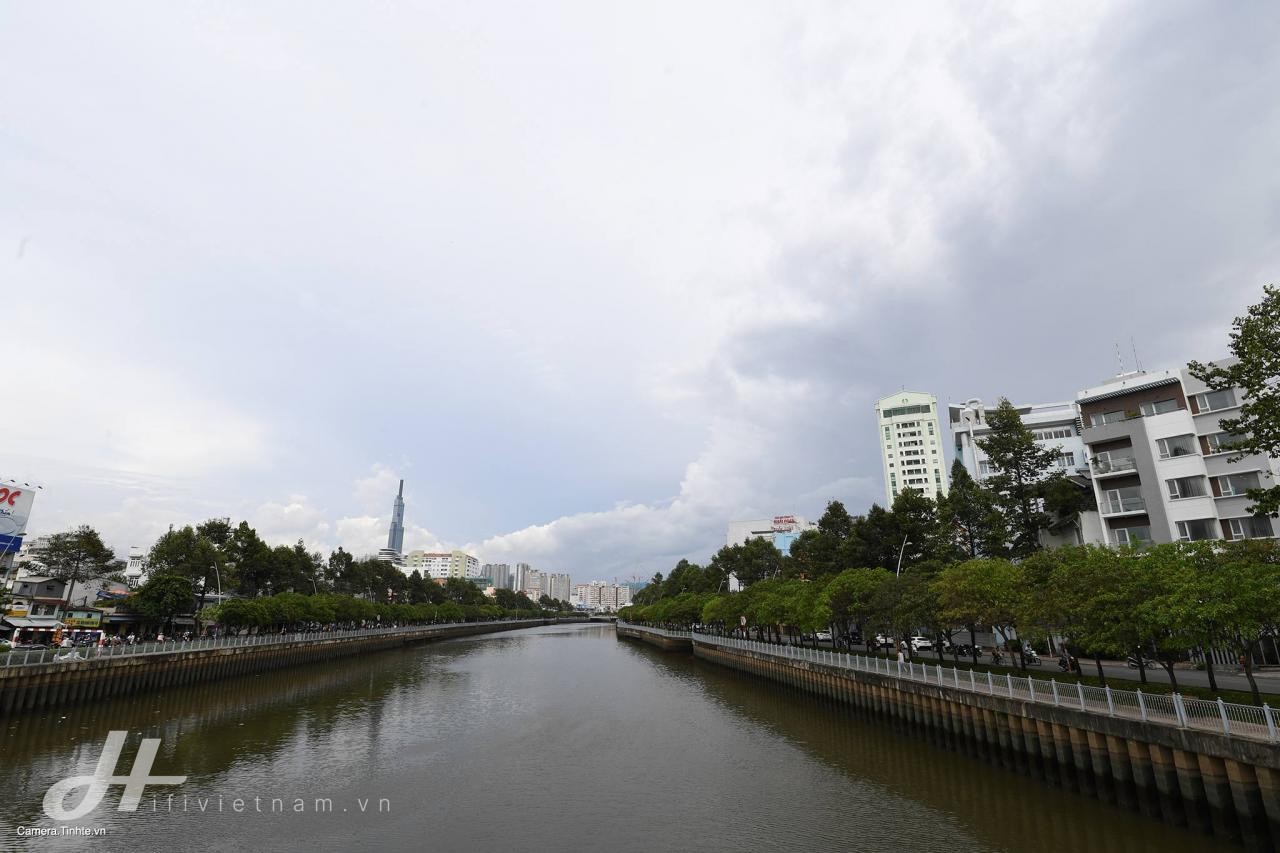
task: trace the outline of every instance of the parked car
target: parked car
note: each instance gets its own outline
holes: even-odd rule
[[[886,649],[892,648],[894,645],[894,639],[881,634],[876,634],[875,641],[876,646]]]
[[[47,650],[50,646],[40,643],[20,643],[10,647],[14,650]]]
[[[816,639],[819,641],[826,641],[828,642],[832,640],[832,635],[830,631],[826,630],[816,632]]]
[[[933,644],[931,640],[923,636],[917,635],[910,638],[911,647],[914,652],[933,651]]]

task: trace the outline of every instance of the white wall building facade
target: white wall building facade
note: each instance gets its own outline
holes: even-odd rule
[[[922,392],[903,391],[881,398],[875,405],[878,443],[881,451],[886,500],[886,506],[891,506],[897,494],[908,488],[934,500],[947,493],[948,475],[936,396]]]
[[[1070,474],[1085,474],[1088,469],[1085,446],[1078,427],[1078,414],[1074,402],[1056,402],[1015,406],[1025,426],[1031,430],[1039,447],[1058,451],[1053,469]],[[963,404],[952,403],[948,406],[949,424],[954,439],[955,455],[974,479],[980,482],[991,474],[989,458],[977,443],[991,433],[986,416],[995,408],[975,398]]]
[[[1273,538],[1277,532],[1275,519],[1249,513],[1248,489],[1273,487],[1280,472],[1279,460],[1263,455],[1247,455],[1237,461],[1230,447],[1232,437],[1222,428],[1222,418],[1238,417],[1244,397],[1240,389],[1210,391],[1184,369],[1122,374],[1106,383],[1080,392],[1077,399],[1084,427],[1081,435],[1089,451],[1094,487],[1109,544],[1138,544],[1217,539]]]

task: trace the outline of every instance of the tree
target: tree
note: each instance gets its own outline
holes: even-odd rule
[[[1270,284],[1264,288],[1264,300],[1248,308],[1248,314],[1234,319],[1230,350],[1236,361],[1228,366],[1190,362],[1189,372],[1213,390],[1241,389],[1246,397],[1237,417],[1221,418],[1221,428],[1233,436],[1234,462],[1250,454],[1260,454],[1272,457],[1280,456],[1280,288]],[[1249,490],[1246,494],[1256,503],[1250,511],[1275,517],[1280,511],[1280,484]]]
[[[111,571],[115,562],[114,554],[105,546],[96,530],[86,524],[72,530],[51,535],[47,544],[35,550],[35,558],[44,568],[49,577],[66,582],[65,600],[70,604],[75,584],[103,575]]]
[[[950,490],[939,502],[939,520],[944,529],[952,535],[957,546],[969,558],[1002,555],[1006,549],[1006,523],[998,508],[997,496],[972,478],[962,462],[957,459],[952,465]]]
[[[173,574],[188,578],[193,582],[202,602],[206,594],[218,585],[223,574],[227,574],[228,589],[231,585],[231,577],[224,571],[225,557],[216,542],[189,525],[177,530],[171,529],[162,535],[153,546],[148,557],[148,565],[152,574]],[[229,526],[222,520],[216,519],[202,524],[200,529],[207,529],[225,542],[229,541],[231,534]]]
[[[986,437],[978,439],[977,444],[988,456],[994,473],[987,480],[989,487],[996,495],[1008,527],[1011,553],[1016,556],[1025,556],[1041,548],[1040,532],[1048,527],[1053,520],[1042,509],[1042,483],[1059,451],[1053,449],[1042,449],[1036,443],[1033,433],[1024,425],[1018,412],[1007,399],[1001,398],[998,407],[987,414],[990,431]]]
[[[898,573],[899,568],[909,567],[917,563],[952,557],[954,550],[939,520],[937,504],[934,500],[912,489],[904,489],[895,497],[886,528],[892,531],[891,542],[895,542],[894,565],[884,567]]]
[[[149,618],[163,622],[166,630],[171,629],[173,616],[192,611],[194,603],[194,589],[190,579],[176,574],[155,574],[128,599],[129,608]]]
[[[847,569],[828,582],[823,591],[825,602],[831,614],[831,619],[839,628],[841,634],[849,634],[852,625],[864,626],[871,616],[879,589],[894,576],[884,569]]]
[[[223,551],[227,564],[234,567],[235,587],[244,595],[253,596],[270,592],[274,567],[272,551],[247,522],[242,521],[235,529]],[[232,583],[225,577],[224,591]]]
[[[1079,535],[1081,513],[1098,509],[1092,487],[1085,481],[1077,481],[1060,472],[1047,477],[1041,484],[1041,491],[1043,498],[1043,507],[1050,519],[1048,528],[1051,533],[1061,534],[1073,529],[1077,531],[1077,540],[1082,539]]]
[[[990,625],[999,633],[1007,646],[1010,636],[1009,629],[1016,627],[1020,614],[1024,612],[1022,567],[1003,559],[980,558],[946,566],[932,581],[934,591],[937,596],[940,620],[970,626],[971,632],[976,625]],[[1019,654],[1020,664],[1025,669],[1025,662]],[[978,656],[974,650],[975,664]]]
[[[753,538],[744,543],[723,547],[713,558],[709,568],[727,577],[732,572],[744,587],[778,575],[782,572],[786,558],[768,539]]]
[[[1221,637],[1240,658],[1255,704],[1262,701],[1254,675],[1253,661],[1263,640],[1276,632],[1280,618],[1280,551],[1273,540],[1250,540],[1229,544],[1220,551],[1218,570],[1208,578],[1207,597],[1204,606],[1214,614],[1214,621],[1221,626]]]

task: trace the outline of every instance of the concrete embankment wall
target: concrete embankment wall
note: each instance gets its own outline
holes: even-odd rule
[[[622,624],[616,624],[616,633],[620,636],[624,636],[636,639],[659,648],[665,651],[692,651],[692,643],[689,637],[670,636]]]
[[[697,642],[696,638],[686,643],[696,657],[772,682],[782,684],[879,719],[935,744],[1076,792],[1106,800],[1162,821],[1239,842],[1254,850],[1280,850],[1280,748],[1266,742],[1113,717],[949,688],[748,650]],[[643,629],[619,626],[618,633],[671,650],[683,648],[662,635],[646,635]]]
[[[177,650],[154,654],[96,658],[73,662],[55,662],[26,666],[0,668],[0,717],[96,701],[110,697],[141,693],[246,674],[254,674],[300,664],[318,662],[420,642],[554,624],[557,620],[525,620],[520,621],[441,626],[423,626],[421,630],[377,636],[310,638],[275,644]]]

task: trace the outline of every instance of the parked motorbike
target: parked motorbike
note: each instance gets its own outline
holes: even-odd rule
[[[1132,669],[1137,669],[1141,665],[1144,669],[1158,665],[1154,660],[1141,656],[1141,662],[1138,656],[1134,655],[1129,655],[1126,659],[1126,665]]]
[[[1029,665],[1039,666],[1042,662],[1037,653],[1032,649],[1024,650],[1024,656],[1025,662]]]

